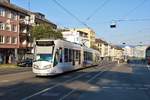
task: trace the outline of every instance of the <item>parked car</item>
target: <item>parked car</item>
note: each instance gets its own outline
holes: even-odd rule
[[[27,58],[17,63],[18,66],[23,67],[32,67],[33,59],[32,59]]]

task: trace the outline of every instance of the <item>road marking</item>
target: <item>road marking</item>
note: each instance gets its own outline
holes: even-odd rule
[[[57,84],[53,86],[42,90],[33,94],[22,99],[20,100],[27,100],[33,97],[43,93],[47,91],[52,89],[61,85],[63,85],[68,82],[75,80],[87,74],[88,74],[90,73],[85,73],[81,75],[78,75],[78,76],[71,79],[65,81],[61,83]],[[104,67],[102,67],[98,70],[100,70]]]
[[[62,100],[69,96],[73,93],[77,91],[77,89],[74,89],[68,93],[58,100]],[[97,73],[99,74],[94,75],[92,78],[85,82],[88,83],[96,78],[101,74],[106,71],[101,71],[99,72]],[[101,67],[101,69],[102,69],[102,68]]]
[[[150,65],[147,65],[148,70],[150,71]]]
[[[21,100],[27,100],[33,97],[43,93],[54,88],[64,84],[70,81],[72,81],[81,77],[89,73],[85,73],[85,74],[80,75],[71,79],[65,81],[61,83],[57,84],[53,86],[42,90],[38,92],[24,98]]]
[[[150,88],[137,88],[140,90],[148,90]]]
[[[95,91],[97,91],[101,89],[97,86],[92,86],[91,85],[90,90]]]
[[[144,87],[149,87],[150,89],[150,84],[144,84]]]
[[[101,87],[104,89],[110,89],[112,87],[106,86]]]
[[[45,96],[55,96],[55,97],[61,94],[57,93],[51,93],[47,92],[40,95]]]
[[[127,87],[124,89],[131,90],[135,90],[137,88],[133,87]]]
[[[9,82],[9,80],[3,80],[1,81],[0,82],[2,83]]]
[[[58,100],[63,100],[64,99],[70,95],[74,92],[75,92],[75,90],[71,90],[70,92],[65,95],[61,98]]]

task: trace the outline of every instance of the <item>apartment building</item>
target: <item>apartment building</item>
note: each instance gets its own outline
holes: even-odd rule
[[[44,14],[31,12],[27,10],[10,3],[10,0],[1,0],[0,3],[0,59],[1,59],[0,63],[17,63],[15,62],[24,58],[25,53],[30,52],[33,47],[31,40],[31,33],[29,33],[29,29],[33,27],[31,26],[37,25],[41,23],[45,23],[51,25],[52,27],[52,28],[56,29],[57,27],[56,25],[46,19]]]
[[[39,12],[31,12],[30,17],[30,23],[33,27],[34,26],[41,24],[47,24],[51,26],[53,30],[54,29],[57,29],[57,25],[50,21],[46,19],[45,15]]]
[[[15,63],[16,60],[18,60],[20,54],[25,51],[28,47],[27,40],[28,33],[27,33],[29,29],[28,22],[29,24],[29,12],[26,10],[18,7],[12,4],[10,4],[9,0],[7,3],[6,0],[3,0],[4,2],[1,1],[0,4],[0,56],[2,59],[4,64],[5,63]]]
[[[69,30],[64,30],[62,33],[64,38],[68,41],[74,42],[80,44],[81,44],[88,47],[90,44],[88,37],[88,33],[75,29],[67,29]]]
[[[124,51],[121,47],[115,46],[115,53],[114,60],[119,60],[119,61],[124,59]]]
[[[88,37],[89,43],[88,47],[92,48],[93,47],[95,46],[95,40],[96,34],[92,29],[88,28],[79,28],[76,30],[81,31],[87,33],[88,33]]]
[[[107,59],[108,60],[110,56],[110,51],[111,47],[110,49],[111,46],[105,41],[99,38],[100,39],[96,38],[98,39],[95,39],[95,45],[96,47],[99,51],[101,55],[101,59]]]
[[[133,50],[133,57],[141,59],[144,59],[146,55],[145,52],[146,54],[146,49],[149,47],[146,45],[138,45],[134,47]]]

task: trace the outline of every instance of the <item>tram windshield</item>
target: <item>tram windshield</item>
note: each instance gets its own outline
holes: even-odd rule
[[[52,61],[52,54],[37,54],[36,59],[38,61]]]

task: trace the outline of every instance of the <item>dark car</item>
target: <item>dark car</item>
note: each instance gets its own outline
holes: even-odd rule
[[[26,59],[25,59],[17,63],[18,66],[23,67],[32,67],[33,60],[28,58]]]

